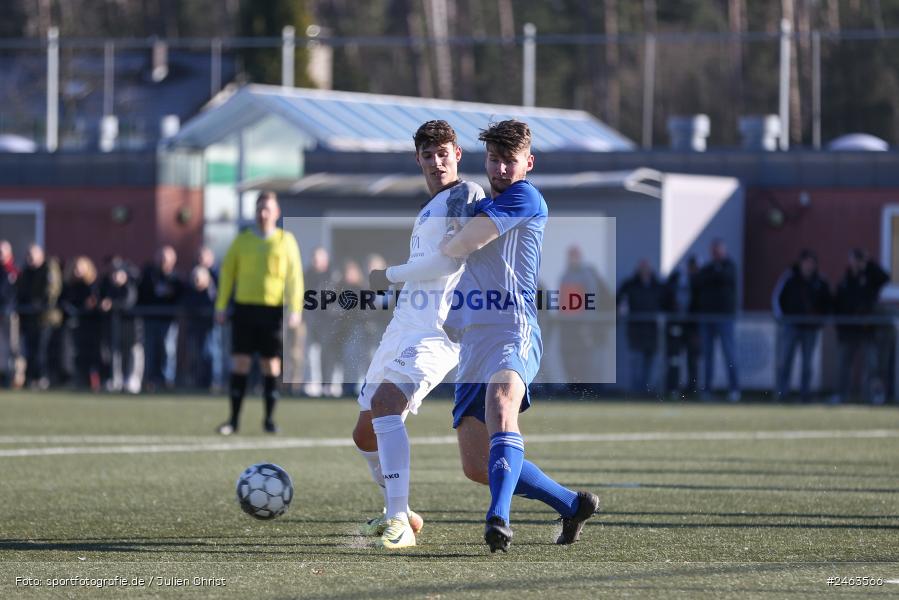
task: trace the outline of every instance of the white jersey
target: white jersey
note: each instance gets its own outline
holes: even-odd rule
[[[398,299],[393,318],[384,333],[367,372],[358,400],[361,410],[371,410],[371,399],[380,384],[387,380],[398,386],[406,395],[408,402],[403,418],[409,412],[416,413],[423,399],[457,365],[460,346],[449,339],[441,327],[448,314],[452,293],[464,269],[461,265],[453,274],[429,280],[410,280],[406,282]],[[447,231],[457,231],[476,213],[479,202],[485,196],[481,187],[468,181],[460,183],[435,195],[419,212],[410,241],[410,256],[407,264],[431,258],[440,253],[439,246]]]
[[[483,189],[475,183],[460,181],[457,185],[439,192],[422,208],[417,217],[410,240],[409,264],[440,254],[439,246],[447,232],[458,231],[475,214],[477,203],[485,197]],[[453,292],[464,268],[460,261],[460,268],[451,275],[429,280],[406,281],[398,297],[391,326],[411,327],[421,330],[439,330],[442,334],[442,325],[448,314]]]

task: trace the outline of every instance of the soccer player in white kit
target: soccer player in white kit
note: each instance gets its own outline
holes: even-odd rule
[[[410,457],[409,441],[404,421],[409,412],[416,413],[423,399],[458,362],[459,346],[448,338],[442,326],[449,311],[453,291],[462,272],[462,262],[443,255],[439,245],[446,236],[461,228],[475,212],[477,205],[486,195],[478,184],[458,180],[458,165],[461,155],[455,132],[445,120],[425,122],[414,135],[417,162],[421,169],[432,197],[419,211],[410,240],[410,255],[407,263],[371,273],[370,288],[385,291],[389,284],[406,282],[398,296],[393,317],[385,331],[368,370],[358,400],[361,411],[352,437],[366,461],[374,481],[384,490],[385,512],[366,523],[365,534],[380,535],[383,548],[398,549],[416,545],[415,534],[422,529],[423,519],[408,508]]]

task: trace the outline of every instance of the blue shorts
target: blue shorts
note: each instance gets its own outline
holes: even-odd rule
[[[543,348],[540,329],[536,327],[529,330],[530,335],[525,336],[521,330],[507,325],[480,325],[470,327],[462,334],[455,390],[455,401],[453,411],[453,427],[457,428],[463,416],[472,416],[485,423],[485,402],[487,385],[494,374],[502,370],[513,370],[519,374],[527,389],[519,411],[524,412],[530,405],[529,385],[538,373]]]

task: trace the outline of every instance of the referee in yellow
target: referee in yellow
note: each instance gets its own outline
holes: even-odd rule
[[[280,210],[275,192],[265,191],[259,194],[256,203],[256,226],[245,230],[238,235],[229,247],[221,267],[219,291],[216,302],[216,321],[222,325],[226,319],[226,310],[233,291],[235,303],[232,318],[232,370],[229,389],[231,418],[217,428],[218,434],[229,435],[238,432],[240,411],[245,393],[253,354],[258,353],[264,380],[265,417],[263,428],[266,433],[277,433],[278,429],[273,420],[274,409],[279,396],[278,381],[281,373],[282,329],[285,307],[288,312],[288,327],[295,328],[300,324],[301,299],[303,292],[303,275],[299,250],[295,237],[277,226]]]

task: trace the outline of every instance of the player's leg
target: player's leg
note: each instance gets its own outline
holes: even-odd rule
[[[491,502],[486,515],[485,539],[491,551],[506,550],[513,534],[509,527],[511,500],[519,480],[524,460],[524,443],[518,427],[518,415],[525,392],[525,385],[518,373],[509,369],[503,369],[493,374],[487,386],[485,402],[486,425],[490,439],[488,462],[488,483],[491,495]]]
[[[231,320],[231,373],[229,383],[230,419],[217,428],[218,433],[224,435],[230,435],[238,431],[240,414],[247,386],[248,377],[255,346],[255,334],[258,324],[254,322],[250,307],[236,303]]]
[[[281,375],[281,360],[279,356],[271,356],[267,357],[260,357],[260,366],[263,376],[264,419],[263,428],[266,433],[277,433],[278,429],[273,419],[274,412],[277,402],[280,397],[280,392],[278,383]]]
[[[563,486],[548,476],[534,463],[525,458],[517,485],[514,491],[514,495],[543,502],[558,512],[563,519],[572,517],[578,510],[578,493]],[[457,429],[457,435],[464,474],[468,479],[488,486],[489,437],[486,425],[473,416],[464,416]]]
[[[274,434],[279,431],[274,421],[274,412],[280,396],[280,390],[279,386],[282,370],[283,340],[283,309],[279,307],[267,307],[254,307],[254,320],[256,326],[253,331],[252,350],[259,353],[260,361],[260,367],[263,377],[263,389],[264,409],[263,432]]]
[[[372,479],[382,493],[384,505],[383,513],[368,520],[362,528],[362,534],[369,536],[381,536],[386,528],[386,509],[388,501],[387,491],[381,468],[377,439],[372,422],[372,411],[363,409],[359,413],[358,419],[353,431],[353,439],[360,454],[366,462]],[[408,520],[415,534],[419,533],[423,527],[423,518],[407,507]],[[365,400],[366,388],[371,386],[364,386],[360,396],[360,405],[369,406],[370,399]]]
[[[489,456],[489,437],[485,423],[473,416],[467,415],[462,417],[456,429],[458,444],[463,472],[469,480],[486,486],[489,482],[487,471]]]
[[[382,494],[383,500],[383,509],[380,514],[367,520],[361,529],[363,534],[369,536],[381,536],[386,526],[387,491],[382,473],[378,448],[378,443],[372,422],[371,404],[373,395],[377,387],[377,382],[383,380],[384,365],[395,355],[394,344],[389,338],[389,328],[383,338],[371,361],[362,386],[357,398],[360,410],[352,436],[359,452],[365,461],[372,479]]]
[[[559,512],[562,523],[562,531],[557,540],[557,544],[569,544],[577,541],[584,524],[599,509],[599,498],[592,493],[570,490],[549,477],[533,462],[524,459],[519,479],[513,495],[541,501]],[[489,480],[487,471],[490,447],[484,405],[485,385],[462,384],[457,386],[454,428],[456,427],[463,472],[471,480],[488,486]]]
[[[408,389],[401,389],[397,383],[385,380],[377,386],[371,401],[372,425],[376,436],[381,469],[387,493],[387,508],[386,512],[387,526],[382,537],[382,542],[385,548],[401,548],[415,545],[415,539],[409,519],[408,509],[410,464],[411,460],[408,435],[402,415],[408,405],[411,394],[411,383],[403,384]]]
[[[229,386],[230,416],[228,420],[217,428],[217,432],[223,435],[230,435],[237,432],[239,427],[239,419],[243,401],[246,390],[248,376],[251,364],[251,356],[247,354],[237,353],[231,355],[231,372]]]
[[[378,449],[377,440],[372,423],[372,417],[371,410],[360,410],[358,418],[352,434],[353,439],[360,454],[366,462],[372,479],[382,492],[386,513],[387,494],[381,470]],[[365,533],[369,535],[379,535],[383,532],[383,528],[379,531],[379,527],[384,521],[383,517],[376,517],[367,521]]]

